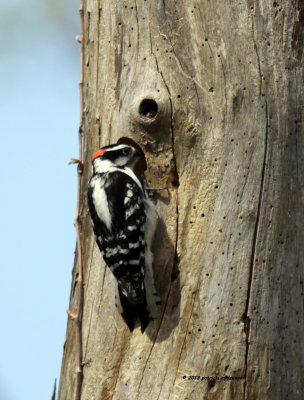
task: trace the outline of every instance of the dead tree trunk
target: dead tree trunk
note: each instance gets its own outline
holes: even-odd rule
[[[81,220],[81,243],[83,255],[84,305],[82,316],[82,370],[81,400],[114,399],[302,399],[304,370],[303,347],[303,276],[304,222],[303,133],[304,79],[303,70],[304,0],[252,0],[238,2],[230,0],[158,1],[84,0],[83,70],[84,126],[84,161]],[[115,309],[113,276],[105,266],[95,243],[87,211],[86,186],[91,173],[91,156],[100,146],[115,142],[122,136],[132,137],[145,151],[149,167],[147,177],[151,185],[169,189],[157,195],[157,207],[161,217],[154,246],[156,285],[162,299],[161,317],[142,334],[138,328],[131,334]],[[75,398],[77,354],[75,321],[69,320],[60,383],[59,400]],[[78,259],[76,255],[71,295],[71,312],[77,307],[77,285]]]

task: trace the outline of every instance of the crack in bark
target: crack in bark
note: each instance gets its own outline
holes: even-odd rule
[[[255,28],[254,19],[252,15],[252,36],[254,47],[254,49],[256,53],[258,65],[258,69],[260,78],[260,82],[259,93],[261,96],[262,88],[262,78],[263,76],[261,70],[261,63],[260,59],[256,42],[255,35]]]
[[[153,342],[151,347],[147,358],[142,372],[141,374],[141,378],[137,389],[137,399],[139,395],[139,392],[142,382],[144,378],[144,376],[147,366],[149,360],[152,352],[155,345],[156,340],[157,336]],[[157,333],[158,335],[159,330],[159,328]],[[160,325],[159,326],[160,328]]]
[[[203,108],[201,106],[199,97],[196,83],[194,81],[194,87],[198,102],[199,109]]]
[[[203,22],[204,20],[202,16],[201,10],[199,5],[198,4],[198,9],[200,16],[200,17],[202,24],[202,28],[205,38],[206,38],[207,34],[206,36],[206,32],[204,26],[203,27],[204,23]],[[211,46],[210,45],[209,41],[207,41],[207,44],[211,54],[211,57],[214,58]]]
[[[228,112],[228,108],[227,93],[227,89],[226,76],[224,68],[224,65],[221,57],[220,56],[220,60],[222,68],[224,83],[224,88],[225,104],[225,108],[224,121],[223,121],[225,124],[227,114]]]
[[[139,35],[139,30],[140,32],[139,26],[138,13],[138,9],[136,0],[134,0],[135,8],[135,14],[137,26],[137,56],[139,53],[139,40],[140,42]]]
[[[93,313],[93,307],[92,307],[90,315],[89,327],[88,332],[87,338],[84,351],[83,354],[83,359],[84,361],[87,357],[86,358],[88,348],[88,344],[90,336],[91,328],[91,324]]]
[[[151,347],[149,354],[145,363],[145,365],[142,372],[141,377],[137,391],[137,396],[139,393],[140,387],[142,383],[144,376],[145,371],[149,360],[156,342],[162,323],[164,317],[170,294],[171,290],[171,286],[170,286],[166,299],[165,304],[162,315],[160,319],[160,323],[159,323],[157,331]]]
[[[176,188],[176,228],[175,247],[175,251],[174,262],[172,270],[172,277],[176,271],[176,267],[178,263],[178,256],[177,252],[179,232],[179,199],[178,194],[179,178],[177,168],[176,156],[175,151],[174,125],[173,112],[173,106],[171,93],[169,88],[164,78],[162,71],[160,71],[160,74],[169,94],[169,99],[171,111],[170,119],[171,135],[171,143],[173,159],[174,167],[174,179],[176,180],[175,184]]]
[[[170,106],[171,110],[170,120],[171,138],[172,156],[174,165],[174,176],[179,184],[179,179],[177,171],[176,157],[175,152],[174,134],[173,111],[173,106],[171,93],[169,88],[166,82],[162,72],[159,68],[157,57],[153,51],[152,48],[151,32],[150,37],[151,53],[154,57],[156,65],[157,71],[160,75],[167,90],[169,97]],[[146,368],[155,345],[165,314],[167,306],[171,291],[172,281],[167,294],[163,311],[157,331],[143,370],[137,391],[137,395],[139,395],[139,391],[143,380]],[[178,190],[176,187],[176,228],[175,247],[174,262],[173,260],[172,274],[173,276],[178,260],[177,250],[178,240],[179,213],[178,196]],[[162,383],[161,388],[163,387],[164,378]],[[159,398],[162,388],[159,393]]]
[[[176,267],[178,263],[178,256],[177,251],[179,232],[179,204],[178,191],[177,187],[179,186],[179,177],[177,169],[176,155],[175,152],[174,127],[173,110],[173,106],[171,93],[162,72],[159,68],[158,61],[156,55],[152,53],[155,59],[156,66],[157,70],[160,75],[167,90],[169,97],[170,106],[171,112],[170,119],[171,139],[172,155],[174,166],[174,175],[176,190],[176,228],[175,247],[175,251],[174,260],[171,277],[176,273]],[[167,300],[171,290],[171,285],[168,293]],[[171,279],[171,280],[172,283],[175,280]]]
[[[161,384],[159,394],[158,392],[157,400],[159,400],[162,390],[166,377],[167,374],[165,373],[164,377]]]
[[[89,329],[85,346],[83,353],[83,359],[86,359],[87,350],[88,346],[88,343],[90,335],[91,323],[93,311],[93,307],[91,311],[89,326]],[[88,269],[88,275],[86,280],[87,284],[89,282],[92,265],[93,251],[94,247],[92,245],[91,249],[90,260],[90,265]]]
[[[99,46],[100,28],[100,8],[98,13],[97,30],[97,48],[96,73],[96,79],[95,98],[95,108],[97,108],[98,100],[99,84],[98,86],[99,76],[99,54],[100,54],[99,50]]]
[[[195,301],[197,294],[198,288],[200,284],[200,280],[199,279],[195,290],[195,294],[193,297],[193,299],[191,307],[191,312],[190,312],[188,320],[184,338],[179,355],[177,366],[173,384],[170,389],[169,395],[168,398],[170,398],[171,393],[171,389],[173,389],[175,388],[175,384],[177,377],[179,369],[181,358],[185,344],[188,332],[188,329],[193,312]]]
[[[295,156],[296,170],[297,186],[300,187],[299,170],[299,154],[298,147],[299,149],[298,138],[298,124],[295,124]],[[301,151],[300,152],[301,154]]]
[[[230,245],[232,237],[233,236],[232,233],[230,233],[228,239],[227,248],[226,252],[227,254],[226,258],[228,259],[230,249]]]
[[[265,183],[266,167],[266,162],[268,150],[268,136],[269,132],[268,127],[268,105],[266,100],[265,102],[266,124],[264,147],[264,154],[262,170],[261,175],[261,180],[259,196],[257,213],[255,226],[254,231],[252,249],[249,274],[248,287],[246,302],[245,310],[243,318],[244,324],[244,328],[246,336],[246,342],[245,363],[245,367],[244,394],[244,400],[246,399],[247,377],[248,368],[247,368],[249,348],[250,344],[249,342],[250,326],[249,308],[250,298],[252,286],[252,282],[254,266],[255,255],[257,244],[257,240],[260,221],[263,193]]]
[[[103,278],[102,282],[102,286],[101,290],[99,294],[99,301],[98,308],[98,312],[99,314],[101,304],[103,303],[102,298],[103,291],[104,287],[104,285],[106,274],[106,268],[107,268],[105,265],[104,270]]]
[[[101,296],[103,292],[104,285],[106,273],[106,269],[107,267],[108,266],[104,265],[104,272],[103,277],[101,290],[100,295],[100,299],[101,297]]]
[[[121,365],[125,355],[125,347],[123,347],[122,352],[120,354],[121,356],[119,364],[117,368],[114,367],[113,369],[116,374],[115,381],[115,383],[113,379],[112,389],[113,388],[112,398],[113,398],[115,393],[115,388],[116,390],[119,374],[121,369]]]
[[[156,58],[155,54],[153,52],[152,39],[151,35],[150,22],[149,24],[149,33],[150,49],[150,54],[154,56],[154,58]],[[156,63],[157,65],[157,60]],[[158,64],[157,67],[158,69]]]
[[[194,82],[200,89],[206,93],[208,93],[208,92],[205,88],[201,86],[197,80],[192,76],[187,73],[183,68],[179,59],[175,51],[172,43],[170,38],[169,37],[170,44],[178,66],[183,75],[188,79]]]
[[[170,29],[171,35],[172,36],[168,35],[167,37],[169,41],[171,49],[172,49],[172,53],[174,56],[176,60],[178,66],[183,75],[188,79],[194,82],[194,84],[200,88],[201,90],[206,92],[207,94],[207,90],[203,88],[195,78],[187,73],[184,69],[175,51],[174,46],[172,39],[173,34],[172,32],[172,28],[169,21],[168,20],[168,25]],[[165,1],[163,0],[164,13],[166,17],[166,14]],[[213,57],[212,51],[209,42],[208,44],[209,48],[212,56]],[[171,96],[169,90],[168,93],[169,92],[171,105],[172,107]],[[164,82],[167,88],[168,90],[168,87],[165,82]],[[172,117],[172,112],[171,115]]]
[[[240,192],[240,196],[239,198],[241,203],[242,200],[246,185],[248,180],[249,174],[249,169],[247,169],[246,172],[245,176],[245,180],[242,188]],[[251,165],[252,161],[252,153],[250,156],[249,165]]]

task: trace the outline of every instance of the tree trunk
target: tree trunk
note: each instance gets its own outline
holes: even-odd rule
[[[303,137],[304,77],[303,72],[304,0],[250,0],[237,2],[232,0],[158,1],[84,0],[84,160],[81,225],[81,239],[84,263],[84,303],[82,323],[83,371],[81,400],[128,399],[172,400],[180,399],[304,399],[303,318],[303,200],[304,196],[303,161]],[[114,143],[122,136],[131,137],[144,149],[148,164],[147,178],[151,186],[169,188],[155,195],[160,219],[154,246],[154,268],[156,285],[162,300],[160,319],[149,325],[144,335],[138,328],[131,334],[116,309],[114,302],[114,278],[106,267],[95,242],[87,209],[86,188],[91,172],[91,155],[103,145]],[[69,319],[60,383],[59,400],[74,399],[77,366],[75,323]],[[76,254],[70,305],[72,312],[77,306],[77,283],[78,259]]]

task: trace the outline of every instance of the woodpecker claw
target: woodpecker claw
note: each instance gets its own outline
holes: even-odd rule
[[[150,198],[154,198],[155,197],[157,192],[165,190],[166,190],[168,194],[169,192],[169,191],[168,187],[153,188],[149,187],[145,187],[145,189],[147,193]]]

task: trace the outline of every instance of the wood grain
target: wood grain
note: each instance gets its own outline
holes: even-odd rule
[[[147,399],[154,400],[193,399],[304,399],[302,379],[304,372],[303,343],[303,201],[304,197],[303,160],[303,28],[304,2],[282,0],[214,1],[151,1],[85,0],[84,5],[84,104],[85,160],[83,177],[84,189],[91,173],[91,156],[102,145],[116,142],[122,136],[132,137],[144,149],[148,164],[147,179],[152,186],[169,188],[156,196],[157,207],[161,217],[154,246],[156,284],[162,299],[161,317],[142,335],[139,328],[130,334],[114,307],[114,281],[95,244],[87,209],[85,188],[83,192],[82,229],[85,292],[82,330],[84,371],[81,399]],[[72,399],[75,387],[75,326],[69,320],[60,383],[59,400]],[[139,113],[144,99],[157,103],[157,113]],[[75,305],[77,262],[76,254],[70,309]]]

